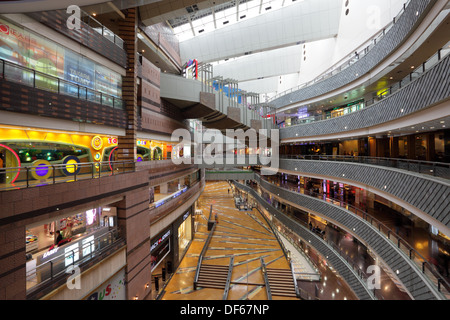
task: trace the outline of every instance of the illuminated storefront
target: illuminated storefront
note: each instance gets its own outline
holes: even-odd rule
[[[106,206],[76,212],[47,221],[42,222],[27,226],[25,239],[26,245],[27,261],[26,265],[27,287],[30,288],[60,272],[65,268],[81,260],[89,259],[95,251],[99,249],[100,243],[112,238],[109,233],[117,231],[117,208]],[[52,271],[47,267],[52,264]]]
[[[8,80],[28,84],[32,80],[37,88],[55,91],[59,91],[63,93],[76,95],[80,94],[78,86],[90,89],[82,92],[87,95],[95,95],[95,91],[118,98],[122,97],[122,79],[121,75],[77,53],[35,33],[0,18],[0,58],[11,63],[5,66],[9,69],[4,71],[8,76]],[[56,78],[68,81],[61,84]],[[39,72],[35,76],[29,69]],[[95,101],[96,97],[86,97]],[[29,68],[28,70],[19,67]]]
[[[183,221],[179,227],[178,228],[178,240],[179,256],[180,262],[191,241],[192,241],[192,216],[190,211],[189,211],[182,216]]]
[[[13,184],[27,179],[25,168],[32,168],[28,174],[28,179],[43,180],[53,177],[70,177],[76,174],[92,173],[92,167],[79,165],[85,163],[95,163],[116,161],[116,151],[118,147],[118,137],[112,136],[89,134],[85,134],[33,128],[27,128],[8,126],[0,127],[0,170],[0,183]],[[138,139],[136,161],[160,160],[170,158],[172,154],[172,146],[164,142]],[[112,165],[101,166],[96,164],[95,170],[112,171]],[[66,165],[55,167],[55,165]],[[10,170],[6,168],[17,168]]]

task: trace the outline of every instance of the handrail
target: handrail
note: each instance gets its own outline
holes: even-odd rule
[[[450,163],[425,161],[419,160],[380,157],[358,156],[336,155],[280,155],[280,159],[289,160],[302,160],[323,161],[344,162],[365,164],[381,166],[392,168],[402,169],[407,171],[416,172],[446,179],[450,179]]]
[[[271,102],[281,97],[298,90],[309,86],[319,82],[328,78],[342,71],[348,67],[355,63],[362,57],[368,54],[378,41],[382,39],[393,26],[402,15],[405,11],[411,0],[407,0],[404,4],[401,10],[393,20],[379,32],[374,36],[373,36],[362,45],[357,48],[363,48],[359,53],[357,49],[350,54],[350,58],[344,58],[340,61],[318,76],[314,79],[304,83],[298,86],[285,91],[278,94],[271,98],[270,101]]]
[[[229,267],[228,272],[226,283],[222,300],[227,300],[229,292],[231,281],[232,274],[234,263],[234,256],[231,256],[230,259]]]
[[[278,212],[284,214],[288,219],[289,217],[287,214],[277,208],[271,203],[270,203],[260,195],[258,191],[251,187],[245,186],[240,183],[233,181],[233,182],[238,189],[240,187],[236,185],[240,185],[241,187],[248,188],[256,199],[256,196],[259,203],[263,202],[265,206],[268,205]],[[356,263],[350,263],[351,259],[346,256],[340,256],[348,265],[352,267],[356,274],[360,279],[364,279],[365,275],[367,280],[367,276],[364,272],[360,272],[359,268],[358,268]],[[305,222],[297,219],[293,222],[297,223],[301,226],[306,230],[310,230],[309,229]],[[302,293],[306,293],[307,299],[308,301],[310,296],[304,289],[299,288],[299,297],[303,300]],[[336,251],[333,247],[329,246],[330,249],[334,251],[338,255],[342,254],[342,250]],[[371,292],[368,294],[376,297],[376,294]],[[315,233],[311,233],[315,236],[319,238]],[[329,243],[323,240],[327,245]],[[319,300],[317,297],[314,299]],[[275,219],[278,220],[280,219]]]
[[[29,68],[0,58],[1,66],[1,71],[0,78],[13,82],[22,84],[30,87],[53,92],[60,94],[65,95],[111,107],[115,109],[120,109],[124,110],[125,101],[115,96],[91,89],[87,87],[74,82],[70,81]],[[18,69],[27,73],[26,78],[22,75],[17,74]],[[43,81],[44,85],[40,85],[38,81]],[[71,93],[70,89],[72,89],[77,93]],[[13,70],[8,70],[9,68],[13,68]]]
[[[426,259],[405,240],[384,224],[366,212],[347,203],[339,199],[330,198],[320,194],[304,190],[303,194],[299,192],[296,189],[290,190],[280,185],[279,188],[285,189],[294,192],[321,199],[343,208],[353,213],[374,227],[389,240],[403,252],[404,252],[409,259],[414,262],[419,269],[421,269],[423,274],[426,274],[426,270],[428,270],[429,274],[428,276],[437,287],[439,292],[442,292],[441,283],[444,287],[446,295],[450,294],[450,285],[440,273],[433,264],[432,264]],[[274,185],[266,179],[260,178],[260,179]],[[406,248],[406,252],[402,250],[402,245]],[[393,239],[390,238],[392,234]]]
[[[261,268],[262,274],[263,272],[263,277],[266,289],[267,298],[268,300],[272,300],[272,296],[271,292],[270,285],[266,270],[266,265],[263,257],[260,257]]]
[[[64,164],[56,163],[45,166],[36,167],[28,166],[14,167],[0,168],[0,173],[9,174],[16,176],[11,182],[7,183],[5,188],[0,183],[0,191],[5,190],[23,188],[27,188],[44,185],[71,182],[75,182],[80,180],[100,178],[106,176],[135,172],[134,166],[147,162],[138,162],[134,160],[126,160],[122,161],[81,162],[76,164]],[[37,180],[33,177],[33,173],[39,172],[44,169],[52,172],[47,177]],[[74,173],[68,174],[59,174],[57,170],[64,171],[71,171]],[[148,162],[161,161],[159,160],[149,160]]]
[[[107,172],[106,176],[134,172],[134,166],[129,166],[135,164],[136,162],[132,160],[127,160],[125,161],[115,161],[93,162],[89,162],[73,164],[51,164],[47,166],[31,167],[33,166],[15,167],[9,167],[0,169],[0,172],[8,174],[15,174],[16,178],[11,182],[9,187],[3,188],[0,185],[0,190],[16,189],[21,188],[26,188],[44,185],[42,184],[50,185],[67,182],[68,181],[75,182],[80,180],[89,179],[100,178],[106,174],[101,172]],[[50,173],[37,180],[33,177],[33,173],[36,174],[45,169]],[[69,174],[68,173],[57,175],[57,170],[73,172]],[[81,173],[82,169],[88,169],[87,173]],[[19,174],[24,171],[24,177]]]
[[[86,12],[84,10],[80,10],[80,11],[82,15],[80,20],[82,21],[92,28],[92,29],[100,34],[107,39],[115,44],[119,47],[123,49],[124,49],[124,43],[123,39],[122,39],[101,23]],[[100,29],[101,27],[101,32],[94,26],[90,23],[95,22]]]
[[[202,250],[199,256],[195,274],[193,286],[194,286],[194,290],[197,290],[197,286],[200,273],[201,263],[202,265],[203,258],[206,252],[208,247],[211,240],[217,224],[218,223],[214,222],[211,230],[207,239],[206,240]]]
[[[352,113],[357,112],[373,105],[396,92],[417,79],[424,73],[435,66],[449,54],[450,54],[449,46],[450,42],[449,42],[435,53],[424,62],[419,65],[411,72],[399,81],[383,89],[371,92],[376,94],[373,98],[363,101],[364,107],[359,110],[352,112],[348,112],[347,114]],[[333,117],[330,110],[329,113],[324,113],[321,115],[312,116],[298,119],[297,117],[289,127],[315,122],[327,120],[344,116],[344,115]],[[365,93],[366,96],[371,93]],[[281,126],[284,122],[283,122],[278,125]],[[331,119],[326,117],[331,116]],[[443,54],[441,53],[445,50]],[[361,100],[365,98],[361,98]]]
[[[293,264],[292,259],[289,264],[290,266],[291,271],[293,280],[294,282],[294,284],[296,295],[299,299],[300,297],[300,293],[296,277],[294,271],[294,269]]]
[[[312,269],[316,270],[316,273],[304,273],[296,272],[296,274],[300,275],[313,276],[317,276],[321,277],[320,272],[319,274],[319,269],[315,262],[312,261],[308,255],[304,252],[303,248],[299,247],[291,237],[282,230],[280,231],[279,231],[293,247],[297,250],[310,265]]]
[[[38,284],[37,282],[31,287],[33,288],[44,283],[54,280],[57,276],[66,272],[65,268],[60,268],[63,263],[65,267],[65,262],[67,262],[68,257],[71,257],[71,266],[78,265],[90,260],[96,255],[100,254],[113,243],[120,239],[120,234],[118,229],[114,229],[107,232],[98,238],[88,242],[79,247],[75,250],[64,252],[54,257],[50,260],[38,265],[33,269],[27,271],[27,280],[29,283],[33,283],[32,279],[37,276],[38,271],[41,275],[37,278],[41,280]],[[79,254],[82,258],[75,260],[75,254]],[[65,246],[70,247],[70,242]],[[82,253],[89,251],[86,255]],[[85,251],[83,250],[89,248],[89,250]],[[54,270],[56,269],[62,269],[60,270]]]

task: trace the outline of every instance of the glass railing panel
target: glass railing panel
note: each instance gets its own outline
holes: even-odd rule
[[[419,78],[428,70],[433,67],[437,64],[445,57],[450,53],[450,41],[446,46],[441,49],[437,52],[425,62],[414,70],[399,82],[394,83],[388,88],[376,92],[376,97],[372,99],[368,100],[364,102],[365,107],[371,106],[383,99],[391,95],[396,92],[400,89]],[[287,127],[319,121],[330,118],[328,115],[324,118],[320,116],[312,116],[307,118],[301,119],[292,119],[290,124],[283,123],[283,127]],[[340,112],[334,112],[331,114],[331,118],[337,118],[345,115],[351,113],[359,111],[359,110],[352,110],[348,113]]]
[[[102,253],[103,250],[115,242],[120,239],[119,232],[115,229],[108,231],[106,229],[104,234],[90,241],[87,238],[91,236],[88,234],[79,240],[66,243],[65,245],[53,248],[56,250],[50,250],[36,257],[34,267],[27,267],[26,277],[27,281],[27,291],[37,286],[45,283],[49,283],[57,277],[65,273],[72,266],[77,266],[90,260]],[[50,255],[54,255],[51,260],[47,260]]]
[[[12,82],[19,83],[29,86],[34,86],[34,74],[32,70],[29,70],[7,63],[4,62],[3,66],[4,70],[4,79]]]

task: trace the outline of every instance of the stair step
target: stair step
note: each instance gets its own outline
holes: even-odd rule
[[[228,269],[229,267],[229,266],[213,265],[206,265],[202,264],[201,267],[202,268],[217,269]]]
[[[292,276],[290,277],[278,277],[268,276],[269,281],[273,280],[274,281],[278,281],[293,282],[293,278]]]
[[[293,272],[290,270],[267,270],[267,273],[283,274],[290,274]]]
[[[295,285],[291,282],[275,282],[269,281],[269,284],[272,286],[283,286],[283,287],[287,286],[291,287],[295,287]]]
[[[295,290],[290,290],[275,288],[271,288],[271,292],[274,293],[294,293],[295,295]]]
[[[198,277],[200,279],[207,279],[213,281],[215,280],[226,281],[228,277],[220,277],[220,278],[215,276],[205,275],[200,274]]]
[[[272,293],[273,296],[277,296],[292,297],[297,298],[297,295],[294,293]]]
[[[208,274],[213,276],[220,277],[220,276],[224,277],[228,276],[228,271],[226,272],[217,272],[206,270],[200,270],[200,274]]]
[[[225,285],[217,285],[206,283],[197,283],[198,288],[199,287],[206,288],[223,289],[225,288]]]

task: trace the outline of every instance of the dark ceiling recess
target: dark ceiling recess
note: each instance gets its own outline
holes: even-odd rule
[[[188,13],[192,13],[199,10],[197,5],[191,5],[193,6],[186,7],[186,9]]]

